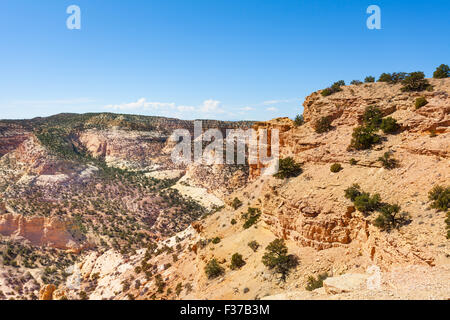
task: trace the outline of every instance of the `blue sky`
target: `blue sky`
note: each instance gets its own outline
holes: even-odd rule
[[[0,0],[0,118],[28,118],[66,112],[113,112],[169,116],[187,119],[200,118],[265,120],[280,116],[293,117],[302,111],[302,103],[305,96],[338,80],[350,81],[386,72],[423,70],[429,78],[437,65],[450,63],[450,0],[423,1],[281,0],[276,1],[260,0],[130,0],[126,1],[112,0]],[[68,30],[66,26],[66,8],[73,3],[81,8],[81,30]],[[376,3],[381,9],[382,30],[370,30],[366,27],[367,7]]]

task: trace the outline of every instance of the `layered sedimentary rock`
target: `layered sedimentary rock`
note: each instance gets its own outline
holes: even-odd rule
[[[42,217],[26,217],[22,215],[9,213],[0,215],[0,234],[4,236],[8,236],[16,239],[20,238],[31,242],[31,244],[39,246],[46,246],[66,250],[78,250],[83,246],[77,241],[76,241],[69,231],[73,228],[70,222],[61,220],[54,217],[50,218]]]
[[[450,132],[449,128],[450,114],[450,79],[439,80],[429,79],[434,88],[433,92],[401,93],[400,86],[377,83],[343,87],[343,91],[324,97],[318,91],[304,99],[304,125],[296,127],[290,119],[277,119],[253,125],[255,129],[262,128],[269,130],[278,129],[280,133],[280,158],[292,157],[296,161],[303,164],[305,173],[296,179],[292,179],[279,185],[265,186],[262,190],[262,217],[269,229],[278,236],[296,241],[300,245],[323,249],[348,245],[356,241],[373,260],[383,265],[403,261],[415,261],[419,263],[433,264],[433,259],[412,247],[408,252],[397,249],[403,245],[398,243],[398,239],[388,239],[368,223],[375,217],[363,217],[344,196],[344,189],[355,183],[362,184],[367,191],[380,193],[383,199],[409,206],[413,210],[422,210],[423,204],[405,201],[405,195],[421,194],[425,185],[428,190],[434,185],[448,181],[448,164]],[[362,116],[366,108],[371,105],[379,107],[385,116],[396,118],[401,127],[400,133],[393,135],[383,135],[383,142],[371,150],[353,151],[348,149],[354,128],[362,123]],[[382,168],[378,158],[389,150],[399,162],[399,168],[391,171]],[[332,117],[332,131],[320,134],[314,132],[315,122],[326,116]],[[250,177],[254,181],[260,177],[264,164],[250,166]],[[331,173],[328,166],[337,162],[345,166],[342,173]],[[429,103],[418,110],[415,106],[415,98],[425,96]],[[357,161],[357,165],[349,165],[351,158]],[[436,136],[429,136],[430,131],[436,131]]]
[[[0,123],[0,157],[9,152],[15,149],[24,141],[29,137],[30,133],[22,127],[18,125],[7,123]]]

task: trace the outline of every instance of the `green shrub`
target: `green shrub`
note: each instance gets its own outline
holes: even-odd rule
[[[332,124],[332,120],[331,116],[327,116],[320,118],[315,124],[315,129],[316,133],[322,133],[330,131],[332,129],[331,122]]]
[[[298,263],[296,257],[288,254],[288,249],[283,239],[274,239],[266,248],[265,254],[262,258],[263,264],[270,269],[281,275],[281,279],[284,281],[290,270],[291,269],[297,266]]]
[[[245,265],[246,263],[243,259],[241,254],[237,253],[236,253],[232,255],[230,268],[233,270],[239,269]]]
[[[401,207],[396,204],[390,205],[392,204],[384,204],[379,208],[380,213],[378,217],[374,220],[374,225],[383,230],[390,230],[394,228],[398,228],[399,226],[407,221],[408,217],[407,213],[400,213]]]
[[[273,175],[277,178],[282,179],[299,176],[303,171],[302,169],[302,165],[294,161],[294,159],[290,157],[286,157],[288,158],[280,159],[279,161],[279,165],[278,172]]]
[[[418,109],[428,104],[428,102],[425,97],[418,97],[415,101],[415,108]]]
[[[220,237],[216,237],[211,240],[211,241],[213,244],[217,244],[221,242],[221,241]]]
[[[217,260],[214,258],[210,260],[205,267],[205,272],[208,278],[208,279],[212,279],[216,278],[224,273],[224,271],[225,271],[223,267],[221,267]]]
[[[331,95],[333,92],[331,88],[326,88],[321,91],[321,95],[325,97]]]
[[[242,206],[242,204],[243,204],[241,200],[236,197],[235,197],[232,203],[232,205],[233,209],[237,210],[238,208]]]
[[[248,244],[248,245],[255,253],[258,250],[259,246],[258,242],[254,240],[252,242],[251,240]]]
[[[432,138],[437,136],[436,130],[435,129],[431,129],[430,132],[429,136]]]
[[[431,206],[433,208],[439,210],[437,211],[442,211],[446,212],[450,206],[450,185],[449,187],[435,186],[434,188],[430,190],[428,196],[430,201],[432,201]]]
[[[363,192],[361,194],[355,197],[354,204],[356,209],[361,212],[365,214],[368,214],[379,209],[381,203],[379,194],[376,194],[372,196],[369,194],[371,193]]]
[[[400,82],[404,80],[407,74],[403,72],[400,72],[398,73],[395,72],[391,74],[389,73],[384,73],[380,75],[379,82],[386,82],[391,84],[395,84]]]
[[[358,184],[354,184],[350,187],[348,188],[343,192],[345,192],[345,196],[346,198],[351,200],[352,202],[355,201],[356,197],[360,196],[361,194],[360,186]]]
[[[389,82],[387,83],[391,82],[391,75],[387,73],[382,73],[379,78],[378,81],[379,82]]]
[[[387,118],[382,119],[381,126],[380,124],[380,129],[386,134],[391,134],[397,132],[400,128],[400,127],[395,119],[391,117],[387,117]]]
[[[380,196],[376,194],[371,197],[370,193],[361,191],[359,185],[353,184],[352,186],[345,190],[345,197],[352,200],[357,210],[364,213],[366,215],[375,211],[379,211],[380,213],[378,217],[374,220],[373,224],[383,230],[389,230],[393,228],[398,228],[408,220],[408,214],[404,212],[400,214],[400,206],[395,204],[393,205],[381,202]]]
[[[88,300],[88,296],[86,292],[84,291],[80,291],[79,296],[81,301],[82,300]]]
[[[401,82],[403,86],[400,91],[407,92],[420,91],[427,90],[431,90],[432,88],[426,79],[424,73],[420,71],[416,71],[418,72],[413,72],[408,74],[402,82]]]
[[[354,166],[355,165],[359,162],[355,159],[353,158],[352,157],[349,161],[350,165]]]
[[[300,126],[304,124],[304,120],[303,115],[298,115],[295,117],[294,124],[296,126]]]
[[[352,80],[350,84],[353,85],[360,85],[363,83],[359,80]]]
[[[433,74],[433,78],[439,79],[446,78],[450,77],[450,68],[448,65],[442,64],[436,69],[436,70]]]
[[[381,158],[380,156],[377,160],[381,162],[383,167],[386,169],[393,169],[397,167],[398,166],[398,162],[396,159],[392,158],[391,157],[391,153],[389,152],[385,152]]]
[[[166,284],[163,279],[161,275],[159,274],[158,273],[155,277],[155,284],[157,287],[157,292],[159,293],[163,293],[166,286]]]
[[[381,110],[376,106],[367,106],[363,115],[363,119],[365,126],[369,127],[375,130],[379,128],[381,124],[383,115],[382,114]]]
[[[261,214],[261,213],[260,209],[256,208],[253,208],[249,207],[247,211],[247,212],[242,214],[242,217],[245,221],[243,227],[244,229],[248,229],[249,228],[253,225],[256,224]]]
[[[323,273],[318,275],[317,279],[313,276],[309,276],[308,279],[307,283],[306,290],[311,291],[323,287],[323,281],[329,276],[328,273]]]
[[[341,86],[345,86],[345,82],[343,79],[332,84],[332,86],[323,90],[322,89],[321,95],[325,97],[337,92],[342,91],[342,90]]]
[[[343,169],[341,165],[342,164],[336,163],[335,163],[331,165],[330,170],[331,172],[336,173],[342,170]]]
[[[375,144],[379,143],[381,140],[380,136],[374,133],[372,128],[363,126],[362,126],[355,128],[352,134],[352,139],[350,145],[350,149],[362,150],[369,149]]]
[[[177,296],[178,297],[181,293],[183,289],[183,285],[180,281],[180,283],[178,283],[176,287],[175,292]]]
[[[130,284],[128,280],[124,280],[123,282],[122,280],[122,291],[124,291],[124,292],[129,290],[130,288]]]
[[[231,223],[233,225],[237,224],[237,222],[234,218],[233,220],[232,218]]]
[[[372,76],[367,76],[364,81],[366,83],[371,83],[375,82],[375,78]]]

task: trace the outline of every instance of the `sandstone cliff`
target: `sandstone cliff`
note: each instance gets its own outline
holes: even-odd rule
[[[226,184],[231,180],[209,179],[224,168],[198,166],[187,169],[193,184],[200,182],[210,193],[219,188],[225,207],[196,223],[190,228],[129,257],[110,250],[103,254],[91,253],[84,258],[80,265],[83,280],[81,288],[90,292],[90,299],[258,299],[263,298],[280,299],[448,299],[450,292],[448,283],[450,246],[446,236],[445,213],[430,208],[428,192],[434,185],[446,185],[450,180],[449,79],[438,80],[430,79],[434,92],[406,93],[400,91],[400,86],[377,83],[343,87],[343,91],[324,98],[318,91],[307,97],[304,104],[305,125],[296,127],[290,119],[282,118],[255,124],[254,128],[278,129],[280,133],[280,158],[291,157],[303,165],[303,173],[296,178],[282,179],[260,175],[264,167],[260,164],[249,166],[250,182],[242,183],[238,177],[236,183]],[[358,211],[344,195],[344,190],[355,183],[372,194],[378,193],[384,202],[399,204],[409,215],[411,220],[400,228],[387,231],[381,230],[373,224],[374,217]],[[382,134],[382,142],[370,150],[356,151],[348,149],[354,128],[362,123],[362,114],[368,105],[377,105],[384,115],[394,117],[400,125],[398,134]],[[260,263],[265,247],[275,238],[284,238],[290,252],[298,256],[299,264],[284,282]],[[249,207],[261,209],[261,217],[255,225],[244,229],[242,215]],[[330,274],[323,287],[311,292],[304,290],[309,277],[318,275],[324,272]],[[204,270],[205,266],[213,257],[226,271],[216,279],[207,279]],[[377,159],[387,151],[391,152],[400,165],[388,171]],[[326,115],[332,118],[332,130],[318,134],[314,129],[316,122]],[[230,268],[230,258],[235,253],[241,253],[246,264],[238,270]],[[375,290],[368,287],[367,282],[373,275],[374,270],[380,271],[380,284]],[[414,103],[417,96],[425,96],[429,103],[420,109],[415,108]],[[340,163],[343,169],[335,174],[329,170],[332,163]],[[253,250],[247,244],[253,240],[260,246]],[[242,202],[237,208],[232,207],[235,197]],[[76,299],[77,290],[68,292]],[[143,269],[151,271],[149,276]]]

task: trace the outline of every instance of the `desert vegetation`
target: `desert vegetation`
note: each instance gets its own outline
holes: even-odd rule
[[[318,133],[324,133],[329,131],[332,130],[332,125],[331,127],[332,119],[330,116],[326,116],[321,118],[315,123],[315,124],[314,128],[317,134]]]
[[[304,120],[303,115],[297,115],[294,120],[294,125],[298,127],[298,126],[302,126],[304,124]]]
[[[232,203],[232,205],[233,209],[237,210],[238,208],[242,206],[242,204],[243,204],[241,200],[236,197],[235,197]]]
[[[231,262],[230,269],[234,270],[242,268],[246,263],[243,258],[241,254],[237,253],[234,253],[231,258]]]
[[[291,269],[296,267],[298,263],[296,257],[292,255],[288,255],[288,249],[283,239],[274,239],[266,248],[265,254],[262,259],[263,264],[271,270],[275,272],[280,275],[282,280],[285,281],[288,274]]]
[[[390,152],[386,152],[382,155],[384,156],[379,157],[378,159],[381,163],[384,169],[390,169],[388,170],[398,167],[398,161],[394,158],[392,157],[392,153]]]
[[[378,82],[386,82],[390,84],[394,84],[399,83],[404,80],[407,74],[408,73],[402,72],[396,72],[392,73],[382,73],[379,78]]]
[[[377,211],[379,214],[373,222],[374,225],[382,230],[387,231],[398,228],[409,221],[409,215],[405,212],[401,212],[401,207],[397,204],[391,204],[382,202],[379,194],[370,195],[370,193],[362,191],[358,184],[354,184],[345,190],[345,197],[353,202],[357,210],[363,213],[367,216]]]
[[[213,279],[218,277],[224,274],[225,270],[224,269],[215,258],[213,258],[206,264],[205,268],[205,272],[208,278],[209,279]]]
[[[352,137],[348,150],[361,150],[370,149],[374,145],[381,143],[382,139],[377,133],[380,129],[386,134],[392,134],[397,133],[400,127],[395,119],[391,117],[383,118],[382,112],[378,107],[374,106],[368,106],[365,111],[362,117],[363,125],[357,127],[353,130]]]
[[[255,208],[249,207],[247,211],[247,212],[242,213],[242,218],[244,221],[243,228],[246,229],[250,228],[252,226],[257,223],[261,215],[261,210],[257,208]]]
[[[292,157],[288,157],[286,158],[281,158],[279,161],[279,167],[278,171],[274,176],[280,179],[284,179],[298,176],[303,172],[301,164],[296,162]]]
[[[445,187],[437,185],[430,190],[428,194],[428,197],[431,202],[431,208],[433,208],[439,211],[447,212],[450,206],[450,187]]]
[[[318,275],[317,278],[313,276],[309,276],[307,281],[307,285],[305,289],[309,291],[312,291],[316,289],[324,287],[323,286],[323,281],[327,278],[329,277],[328,273],[322,273]]]
[[[442,79],[450,77],[450,68],[448,65],[442,64],[438,67],[437,67],[433,74],[433,78],[440,79]]]
[[[342,91],[342,90],[341,86],[345,86],[345,83],[343,79],[332,84],[330,87],[323,90],[322,90],[321,94],[325,97],[337,92]]]
[[[401,91],[406,92],[422,91],[426,90],[431,91],[433,88],[425,78],[425,76],[423,72],[419,71],[415,72],[412,72],[406,75],[404,79],[401,81],[402,85]]]
[[[336,173],[342,170],[343,169],[341,164],[337,163],[335,163],[331,165],[330,170],[331,172]]]
[[[418,109],[428,104],[428,102],[425,97],[418,97],[417,99],[416,97],[415,104],[415,108]]]

